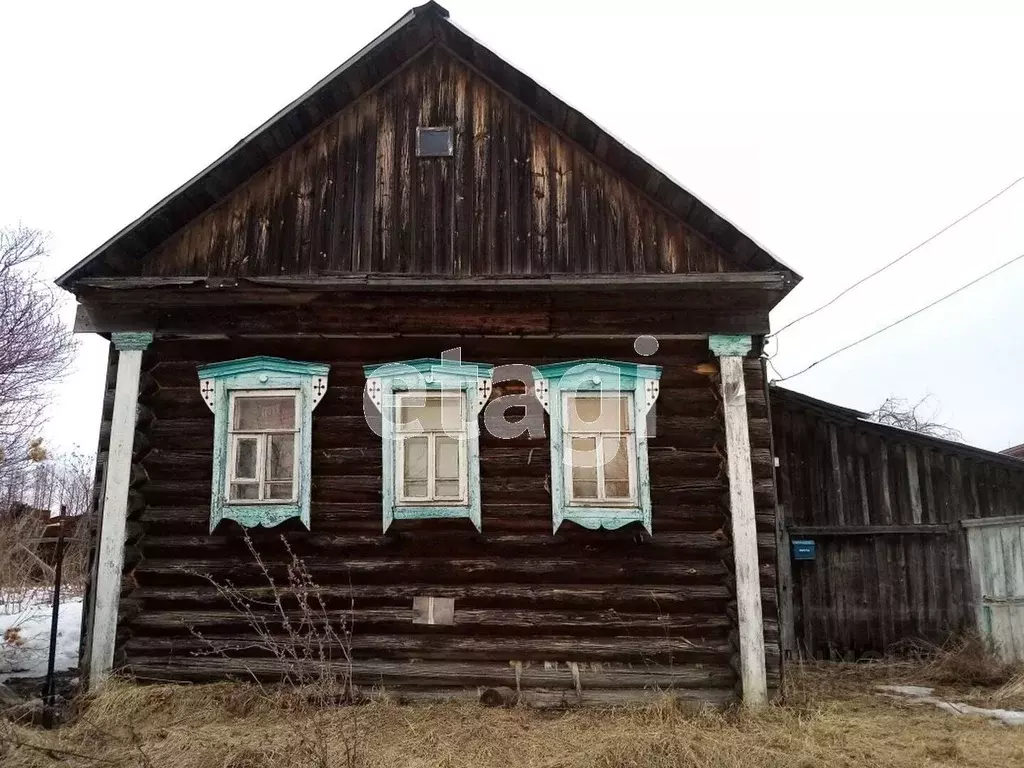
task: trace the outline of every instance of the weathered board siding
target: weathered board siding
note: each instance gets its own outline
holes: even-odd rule
[[[311,532],[293,520],[271,531],[253,530],[255,544],[277,574],[285,564],[282,533],[329,596],[331,607],[343,611],[354,601],[353,669],[357,686],[382,686],[401,695],[470,693],[490,685],[541,689],[568,700],[601,703],[665,688],[709,702],[732,698],[737,682],[738,652],[722,416],[715,364],[702,340],[666,340],[653,358],[636,358],[630,340],[468,337],[459,340],[465,360],[540,364],[591,356],[664,365],[650,456],[654,536],[634,525],[615,531],[588,531],[568,522],[552,535],[547,439],[500,440],[485,434],[481,439],[482,534],[468,521],[395,521],[386,535],[381,533],[381,445],[363,419],[363,364],[440,354],[454,344],[447,337],[201,341],[158,339],[145,356],[116,663],[145,679],[206,679],[253,671],[273,678],[275,666],[255,650],[228,661],[192,655],[204,647],[188,627],[218,641],[244,640],[248,627],[195,571],[253,586],[262,583],[234,522],[208,533],[213,418],[198,394],[196,365],[262,353],[330,363],[329,391],[313,416]],[[760,361],[749,360],[746,367],[770,684],[778,683],[779,664],[775,577],[775,520],[769,423]],[[415,595],[455,597],[455,626],[414,625],[412,606]],[[510,390],[498,383],[496,395]]]
[[[443,47],[435,44],[386,82],[334,116],[215,206],[179,230],[145,258],[144,275],[300,275],[332,272],[455,275],[537,275],[555,273],[665,273],[734,271],[721,252],[577,145],[562,136]],[[454,157],[418,158],[415,153],[416,126],[453,126]]]
[[[972,579],[972,588],[979,630],[992,644],[1005,662],[1024,663],[1024,514],[1011,518],[998,518],[968,522],[967,531]]]
[[[847,409],[810,406],[806,399],[775,387],[771,394],[775,447],[780,460],[778,475],[780,505],[789,537],[815,540],[817,551],[814,562],[792,562],[792,592],[795,632],[795,649],[818,657],[849,656],[890,651],[900,642],[916,638],[940,643],[952,633],[975,628],[975,613],[964,519],[1021,514],[1020,499],[1024,497],[1024,464],[986,451],[860,421]]]

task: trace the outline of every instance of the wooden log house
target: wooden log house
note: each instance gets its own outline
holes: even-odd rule
[[[406,697],[470,695],[501,688],[567,703],[608,703],[664,691],[705,702],[763,702],[779,679],[774,480],[768,402],[760,351],[770,312],[800,277],[649,162],[455,26],[433,2],[411,10],[363,50],[70,270],[57,281],[78,298],[76,332],[106,335],[112,342],[101,433],[100,531],[95,548],[83,661],[93,686],[117,669],[144,679],[202,680],[280,674],[274,659],[251,650],[224,657],[196,656],[207,640],[242,646],[253,631],[206,579],[265,586],[243,539],[246,530],[272,572],[280,575],[289,559],[281,538],[306,565],[338,617],[351,615],[354,684]]]

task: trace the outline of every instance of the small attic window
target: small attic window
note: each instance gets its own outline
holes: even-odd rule
[[[417,127],[417,144],[416,151],[418,157],[442,157],[453,156],[453,131],[451,127],[421,127]]]

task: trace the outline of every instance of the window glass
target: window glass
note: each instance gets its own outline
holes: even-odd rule
[[[583,431],[594,432],[616,432],[628,429],[629,421],[629,409],[628,398],[616,396],[575,396],[569,398],[568,419],[569,430],[573,432]]]
[[[411,394],[403,397],[399,415],[399,425],[402,431],[425,431],[430,430],[461,431],[465,429],[463,412],[464,400],[463,396],[449,396]]]
[[[258,441],[254,438],[238,438],[236,442],[234,476],[239,479],[251,479],[255,480],[257,477],[257,469]]]
[[[429,438],[425,436],[404,438],[404,493],[406,497],[422,499],[427,497],[429,445]]]
[[[296,396],[292,394],[249,395],[238,391],[232,398],[230,449],[233,455],[230,465],[228,501],[287,501],[295,498],[296,425]]]
[[[629,503],[633,497],[632,474],[635,470],[631,450],[633,437],[630,427],[631,396],[624,395],[606,396],[571,395],[566,398],[566,429],[570,452],[570,501],[576,503]]]
[[[429,504],[464,500],[465,476],[467,470],[464,457],[466,434],[465,414],[466,404],[463,394],[413,393],[401,394],[398,404],[398,430],[408,436],[400,437],[402,449],[400,501],[411,504]]]

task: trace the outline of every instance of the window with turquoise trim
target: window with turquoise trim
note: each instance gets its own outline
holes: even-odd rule
[[[382,439],[383,530],[387,531],[393,521],[399,519],[468,518],[481,530],[479,463],[479,413],[490,396],[492,366],[441,359],[420,359],[365,367],[367,395],[381,413],[379,435]]]
[[[328,365],[267,357],[252,357],[207,365],[199,367],[200,393],[214,415],[213,481],[211,497],[210,532],[225,518],[247,527],[271,527],[296,516],[309,528],[310,522],[312,412],[327,391]]]
[[[660,367],[604,360],[580,360],[543,366],[534,369],[535,394],[550,415],[551,481],[553,529],[556,533],[563,521],[569,520],[591,529],[613,529],[638,521],[648,532],[652,532],[648,451],[647,415],[659,394]]]

